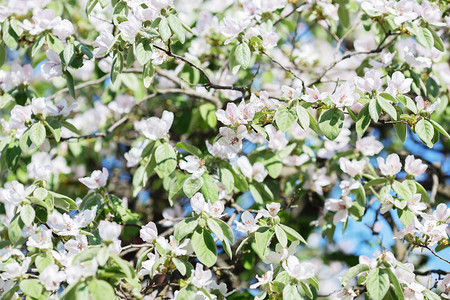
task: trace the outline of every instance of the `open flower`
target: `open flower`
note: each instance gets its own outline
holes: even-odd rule
[[[181,244],[177,241],[173,235],[169,236],[169,241],[163,237],[158,237],[157,239],[157,243],[164,249],[168,251],[170,251],[177,256],[187,255],[187,251],[188,250],[184,249],[188,244],[190,240],[191,239],[185,239]]]
[[[90,189],[96,189],[102,187],[106,185],[109,174],[108,170],[106,168],[102,168],[102,171],[98,170],[93,171],[90,177],[87,177],[81,178],[78,180]]]
[[[350,161],[349,159],[345,157],[341,157],[339,160],[341,170],[353,177],[354,177],[363,173],[366,162],[367,161],[362,160],[360,161],[354,160]]]
[[[391,154],[385,159],[381,157],[377,157],[377,161],[382,174],[386,176],[394,176],[401,171],[402,165],[399,156],[396,154]]]
[[[263,182],[268,173],[263,164],[259,162],[257,162],[252,166],[246,156],[242,156],[238,158],[237,163],[243,174],[248,178],[253,179],[258,182]]]
[[[52,49],[50,49],[46,51],[47,57],[47,62],[44,63],[41,67],[41,71],[44,78],[44,79],[48,80],[58,76],[62,76],[62,63],[58,53]]]
[[[209,270],[203,270],[203,265],[199,263],[197,263],[194,271],[191,277],[191,283],[195,286],[200,289],[203,288],[208,288],[209,286],[212,282],[212,272]]]
[[[174,118],[174,114],[168,111],[164,111],[161,118],[154,117],[148,118],[150,119],[140,121],[135,123],[135,127],[142,132],[144,136],[151,140],[161,139],[166,137],[172,125]]]
[[[421,97],[423,96],[417,96],[415,99],[417,107],[419,111],[424,111],[430,113],[430,114],[436,110],[440,103],[440,98],[439,98],[433,103],[427,100],[425,102],[424,99]]]
[[[292,255],[288,257],[286,261],[284,261],[282,265],[286,272],[292,277],[298,280],[305,280],[309,278],[314,277],[315,267],[312,263],[308,262],[300,262],[296,256]]]
[[[63,271],[59,271],[59,267],[57,265],[53,264],[48,266],[40,273],[39,278],[40,282],[44,285],[47,291],[54,291],[59,289],[60,283],[66,279],[65,273]]]
[[[140,229],[140,236],[143,241],[150,243],[157,239],[158,235],[158,231],[155,223],[154,222],[150,222],[146,225],[141,227],[143,228]]]
[[[256,218],[248,211],[244,211],[241,216],[241,219],[242,223],[239,222],[235,220],[236,226],[236,230],[237,230],[244,233],[251,233],[256,231],[259,227],[259,225],[257,225],[257,222],[258,218]]]
[[[391,79],[389,76],[387,77],[388,85],[386,92],[394,96],[394,97],[397,96],[397,93],[404,94],[410,91],[410,87],[413,80],[412,78],[405,78],[404,74],[401,71],[397,71],[393,73]]]
[[[273,267],[271,264],[271,270],[268,271],[261,276],[256,275],[256,279],[259,281],[255,283],[251,285],[250,284],[250,289],[255,289],[261,286],[263,286],[273,281]]]
[[[192,155],[190,155],[185,157],[184,156],[184,160],[180,160],[179,165],[180,169],[185,170],[189,173],[191,173],[193,178],[200,178],[206,169],[202,160]]]
[[[406,158],[404,167],[406,172],[411,175],[415,176],[419,176],[424,173],[427,169],[428,167],[427,165],[422,163],[422,160],[418,159],[417,159],[412,155],[408,155]]]
[[[359,98],[359,94],[355,92],[355,85],[352,83],[346,82],[338,87],[334,93],[330,96],[331,100],[338,108],[349,107],[356,103],[356,102]]]
[[[336,225],[341,222],[345,222],[347,220],[348,214],[348,209],[352,206],[352,202],[353,202],[351,198],[347,196],[344,196],[340,199],[327,199],[325,203],[325,208],[330,211],[336,212],[336,213],[333,218],[333,224]]]
[[[258,219],[261,217],[271,218],[276,217],[278,213],[280,210],[281,204],[276,202],[272,202],[272,203],[266,205],[267,210],[265,209],[260,209],[258,212],[256,219]]]
[[[284,149],[287,145],[288,141],[284,133],[279,130],[276,130],[274,126],[270,124],[264,127],[269,137],[269,141],[268,146],[270,149],[277,150],[279,151]]]
[[[105,241],[114,241],[118,239],[121,233],[121,226],[118,224],[114,222],[108,222],[110,221],[101,220],[98,227],[100,237]]]

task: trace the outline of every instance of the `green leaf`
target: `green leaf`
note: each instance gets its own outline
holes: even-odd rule
[[[268,188],[266,184],[257,182],[256,181],[249,185],[249,186],[251,194],[255,201],[257,203],[262,205],[267,202],[273,200],[273,195],[272,191]]]
[[[442,298],[438,295],[430,290],[426,289],[422,291],[422,292],[426,297],[427,300],[441,300]]]
[[[181,289],[177,295],[177,300],[190,300],[195,299],[196,295],[196,291],[198,291],[191,285],[189,285]]]
[[[220,225],[216,222],[215,218],[209,218],[206,220],[207,222],[208,227],[212,233],[216,235],[216,236],[219,240],[223,241],[225,240],[225,236]]]
[[[393,190],[400,196],[403,200],[410,201],[412,197],[412,193],[408,186],[397,181],[394,181],[392,185]]]
[[[38,279],[25,279],[27,280],[22,280],[20,283],[20,290],[26,295],[33,298],[38,298],[42,295],[43,287]]]
[[[296,286],[291,284],[287,284],[283,289],[282,296],[283,296],[283,300],[298,300],[302,299],[302,298],[299,293]]]
[[[192,176],[190,177],[184,181],[183,188],[184,193],[190,198],[191,197],[198,191],[199,191],[203,184],[203,180],[200,176],[200,178],[193,178]]]
[[[344,276],[341,281],[342,286],[346,286],[353,278],[357,276],[363,272],[368,271],[370,270],[369,266],[365,264],[358,264],[358,265],[351,267],[344,275]]]
[[[88,0],[88,1],[86,5],[86,15],[89,16],[92,11],[95,7],[98,2],[98,0]]]
[[[407,134],[407,128],[406,124],[402,123],[398,123],[394,124],[394,126],[395,129],[397,134],[402,142],[405,142]]]
[[[361,137],[362,137],[370,124],[371,118],[369,111],[369,104],[366,104],[358,114],[356,124],[356,128],[357,134]]]
[[[300,105],[297,105],[296,108],[298,119],[300,126],[305,130],[309,129],[310,123],[310,117],[308,112],[305,108]]]
[[[275,225],[275,234],[279,243],[285,248],[287,247],[287,240],[288,240],[287,236],[285,232],[279,225]]]
[[[2,37],[3,41],[9,49],[14,50],[15,50],[17,46],[17,42],[19,38],[19,37],[12,27],[11,28],[10,24],[8,20],[5,20],[2,27],[3,35]]]
[[[31,226],[32,222],[33,223],[35,216],[35,212],[32,206],[30,205],[24,205],[21,210],[20,213],[21,218],[23,222],[26,226]]]
[[[184,142],[179,142],[176,144],[176,148],[179,149],[181,149],[189,153],[198,157],[202,157],[202,153],[200,149],[195,146],[188,144]]]
[[[437,130],[443,135],[448,138],[450,139],[450,136],[444,128],[437,122],[431,119],[429,120],[436,129]]]
[[[339,5],[338,11],[337,11],[339,19],[340,24],[344,27],[346,27],[346,28],[350,26],[350,20],[349,11],[347,7],[341,2]]]
[[[433,37],[433,44],[436,49],[442,52],[446,51],[445,50],[443,42],[439,35],[432,29],[430,27],[426,28],[430,31]]]
[[[355,219],[355,220],[360,221],[364,215],[366,203],[366,196],[364,188],[361,185],[358,189],[352,190],[355,196],[355,200],[349,210],[350,215]]]
[[[432,140],[434,135],[434,127],[432,123],[425,119],[421,119],[417,123],[414,128],[416,133],[423,142],[430,148],[434,147],[433,146]]]
[[[152,46],[149,40],[145,39],[143,39],[136,45],[135,50],[135,55],[138,61],[141,65],[144,65],[148,63],[151,59],[153,51]]]
[[[31,129],[27,129],[22,135],[20,139],[20,148],[23,152],[27,152],[29,148],[29,147],[32,143],[31,139],[30,138]]]
[[[168,21],[165,17],[162,17],[159,24],[159,31],[161,38],[164,42],[167,42],[171,36],[172,33],[171,32]]]
[[[65,70],[64,74],[66,78],[67,88],[69,89],[69,93],[75,100],[75,89],[74,80],[70,72],[66,71]]]
[[[214,265],[217,259],[217,251],[216,246],[214,240],[209,232],[203,228],[198,228],[194,233],[191,240],[191,244],[196,255],[199,260],[209,268]]]
[[[250,64],[251,54],[251,52],[249,46],[245,43],[241,43],[236,45],[232,48],[229,59],[230,63],[230,70],[231,68],[233,74],[236,74],[240,67],[244,69],[248,68]]]
[[[184,276],[188,273],[193,269],[192,265],[187,261],[179,259],[175,257],[171,259],[173,260],[172,261],[180,273],[180,274]]]
[[[295,230],[294,229],[283,224],[279,224],[280,227],[284,230],[287,235],[288,239],[292,241],[296,241],[297,240],[307,245],[307,243],[305,239]]]
[[[3,43],[0,43],[0,67],[5,63],[6,59],[6,51],[5,47]],[[37,42],[33,44],[33,46],[37,44],[38,44],[38,40]]]
[[[16,214],[11,221],[8,227],[8,234],[10,241],[14,244],[20,239],[22,230],[24,228],[24,224],[21,218],[20,219],[20,214]]]
[[[150,60],[148,63],[144,65],[143,70],[143,81],[145,88],[149,88],[152,83],[154,78],[155,68],[152,62]]]
[[[255,244],[254,242],[255,250],[256,252],[261,259],[265,258],[269,250],[268,246],[274,234],[274,230],[272,228],[266,227],[260,227],[255,233]]]
[[[9,169],[14,169],[17,164],[19,160],[22,151],[18,144],[18,140],[14,140],[7,146],[9,147],[5,150],[6,152],[6,163]],[[24,136],[26,133],[25,131]]]
[[[52,191],[49,191],[49,192],[53,197],[55,202],[55,206],[59,208],[63,209],[67,211],[73,210],[77,210],[79,208],[78,207],[75,201],[69,197],[66,196]]]
[[[372,186],[374,186],[386,183],[387,182],[387,178],[383,177],[379,177],[371,180],[364,185],[364,188],[367,189]]]
[[[385,270],[388,275],[389,279],[392,284],[393,285],[396,297],[397,300],[403,300],[404,298],[404,296],[402,288],[396,276],[392,271],[390,268],[386,268]]]
[[[379,117],[381,113],[381,108],[376,99],[371,99],[368,105],[369,111],[371,117],[374,122],[378,122]]]
[[[223,233],[225,237],[226,238],[232,243],[234,243],[234,235],[232,230],[227,223],[226,223],[220,219],[216,218],[215,217],[215,222],[218,223],[221,228]]]
[[[188,218],[184,220],[183,220],[177,224],[174,232],[174,236],[177,241],[180,241],[185,237],[194,232],[194,231],[198,225],[198,219],[196,218]]]
[[[72,45],[74,44],[67,44],[63,51],[63,56],[65,65],[68,66],[71,64],[74,58],[75,52],[75,47]]]
[[[285,132],[289,130],[296,120],[296,115],[285,106],[281,105],[278,109],[275,115],[275,120],[277,125],[282,132]]]
[[[208,174],[204,172],[202,176],[203,180],[203,184],[201,188],[201,192],[204,196],[206,200],[212,203],[213,203],[219,200],[219,189],[216,183],[212,177]]]
[[[39,272],[41,272],[48,266],[52,264],[54,264],[54,260],[51,254],[47,253],[40,253],[35,259],[35,264]]]
[[[134,270],[129,263],[118,256],[116,255],[111,255],[112,260],[114,261],[116,265],[120,268],[123,273],[128,279],[132,279],[136,277],[135,271]]]
[[[397,213],[402,224],[407,227],[408,226],[411,224],[415,216],[415,214],[407,208],[406,208],[402,210],[401,209],[397,209]]]
[[[393,120],[397,120],[397,112],[394,106],[380,94],[381,95],[377,97],[377,101],[380,106],[392,119]],[[387,93],[382,93],[385,94]]]
[[[321,115],[320,114],[318,125],[320,129],[329,140],[333,140],[337,138],[341,131],[343,126],[344,117],[344,113],[340,110],[335,108],[324,111]]]
[[[10,289],[2,294],[0,299],[3,300],[12,300],[17,299],[17,295],[14,294],[18,291],[19,287],[19,285],[15,285]]]
[[[366,287],[369,293],[371,298],[375,300],[382,300],[388,291],[389,287],[389,278],[385,271],[377,268],[374,268],[369,274],[367,278]]]
[[[60,40],[55,36],[49,33],[47,33],[46,36],[46,40],[49,47],[59,54],[60,53],[64,50],[64,47]]]
[[[93,279],[89,284],[89,290],[94,300],[114,299],[115,298],[115,294],[114,289],[109,283],[103,280],[97,279]]]
[[[434,44],[434,40],[433,35],[428,29],[423,27],[419,27],[417,31],[416,38],[417,42],[418,42],[423,46],[428,49],[430,49],[432,48]]]
[[[47,121],[43,121],[45,126],[48,128],[52,135],[55,139],[56,143],[60,141],[61,129],[61,123],[58,121],[54,119],[53,119],[48,122]],[[69,122],[64,122],[67,123]]]
[[[208,102],[203,104],[199,106],[200,115],[205,122],[212,128],[215,129],[217,124],[217,118],[215,113],[217,108],[214,104]]]
[[[168,143],[164,143],[157,147],[154,153],[155,158],[156,162],[156,166],[155,170],[159,177],[162,178],[169,175],[175,170],[177,165],[177,161],[176,154],[172,146],[171,147]]]
[[[30,138],[31,140],[35,145],[38,148],[42,145],[45,140],[46,136],[46,132],[45,127],[41,122],[38,122],[33,125],[30,130]]]
[[[111,82],[114,84],[116,80],[118,75],[122,72],[124,64],[124,62],[123,55],[119,52],[117,52],[115,56],[112,64],[111,73]]]
[[[170,27],[175,35],[179,41],[183,44],[185,43],[185,35],[186,33],[182,23],[181,22],[176,16],[171,14],[171,15],[168,16],[168,22]]]

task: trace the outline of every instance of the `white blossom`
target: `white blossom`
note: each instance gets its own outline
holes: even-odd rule
[[[144,136],[151,140],[161,139],[166,137],[172,125],[174,117],[173,113],[168,111],[164,111],[161,118],[154,117],[144,120],[135,123],[136,129],[142,132]]]
[[[93,171],[90,177],[87,177],[81,178],[78,180],[90,189],[97,189],[102,187],[106,185],[109,174],[108,170],[106,168],[102,168],[102,171],[98,170]]]
[[[64,281],[66,278],[65,274],[63,271],[59,271],[59,267],[54,264],[52,264],[48,266],[40,273],[39,278],[39,280],[45,287],[47,291],[55,291],[59,289],[60,283]]]
[[[105,241],[114,241],[119,238],[119,237],[121,233],[121,226],[118,224],[114,222],[104,221],[106,220],[101,220],[98,226],[98,229],[100,237]]]
[[[385,159],[381,157],[377,157],[377,161],[382,174],[386,176],[394,176],[401,171],[402,165],[399,156],[396,154],[391,154]]]
[[[150,222],[146,225],[141,227],[140,232],[140,236],[143,241],[150,243],[154,241],[158,236],[158,231],[155,223],[154,222]]]

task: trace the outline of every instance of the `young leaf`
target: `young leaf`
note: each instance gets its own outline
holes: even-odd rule
[[[286,106],[282,105],[278,108],[278,109],[275,115],[275,120],[277,125],[282,132],[286,132],[293,125],[296,120],[296,117],[294,113],[289,110]]]
[[[208,267],[214,265],[217,259],[217,251],[216,246],[214,240],[209,232],[203,228],[198,228],[194,233],[191,240],[191,244],[196,255],[199,260]]]
[[[37,148],[41,146],[45,140],[46,136],[46,132],[45,127],[41,122],[38,122],[33,125],[30,130],[30,138]]]
[[[303,106],[299,105],[297,105],[296,108],[298,119],[300,126],[305,130],[309,129],[310,123],[310,118],[308,112]]]
[[[171,14],[168,18],[168,22],[170,27],[179,41],[183,44],[185,43],[185,35],[186,33],[184,28],[180,20],[176,16]]]
[[[135,56],[140,64],[143,65],[147,64],[150,60],[152,56],[153,50],[150,41],[146,39],[143,39],[136,45],[135,50]]]
[[[344,113],[340,110],[335,108],[324,111],[319,118],[319,127],[320,129],[328,139],[333,140],[337,138],[341,131],[343,126],[344,117]]]
[[[167,42],[169,39],[172,33],[171,32],[168,21],[165,17],[162,17],[159,24],[159,31],[161,38],[164,42]]]
[[[366,287],[369,293],[371,298],[375,300],[382,300],[388,291],[389,287],[389,278],[385,271],[377,268],[374,268],[369,274],[367,278]]]
[[[434,136],[434,127],[429,121],[425,119],[421,119],[417,123],[414,128],[416,133],[423,142],[431,149],[433,145],[432,140]]]
[[[23,222],[26,226],[31,226],[35,218],[35,212],[32,206],[30,205],[24,205],[21,210],[20,213],[21,218]]]

